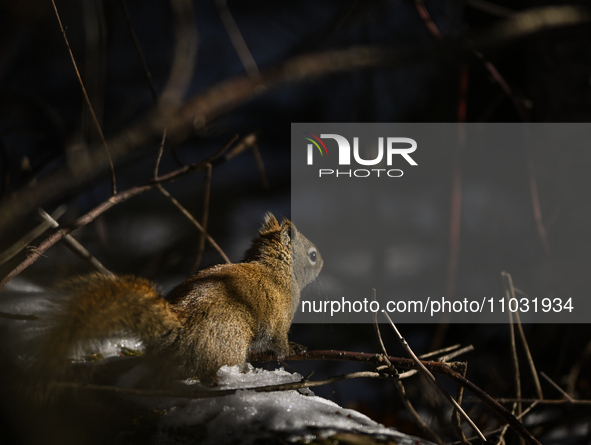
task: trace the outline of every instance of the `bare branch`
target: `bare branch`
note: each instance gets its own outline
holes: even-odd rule
[[[91,253],[75,239],[71,235],[67,234],[63,238],[65,245],[80,258],[101,273],[105,275],[114,275],[111,271],[106,268],[100,261],[90,254]],[[53,228],[57,229],[61,226],[53,218],[42,209],[38,209],[38,214]]]
[[[400,67],[426,60],[436,60],[464,54],[476,48],[485,48],[554,28],[576,25],[588,22],[590,16],[586,9],[573,6],[552,6],[518,13],[490,29],[486,32],[469,40],[443,42],[421,51],[402,51],[398,49],[355,46],[347,49],[307,54],[295,57],[276,67],[264,71],[259,78],[239,77],[221,82],[179,107],[157,107],[136,123],[125,129],[108,141],[109,153],[114,162],[151,142],[162,134],[164,128],[168,128],[169,138],[175,143],[185,140],[195,129],[199,129],[216,117],[229,111],[248,100],[266,93],[272,89],[318,79],[326,76],[353,70],[369,69],[381,66]],[[0,234],[8,226],[22,219],[38,207],[43,206],[65,193],[90,182],[103,173],[109,165],[106,153],[92,146],[86,158],[76,160],[74,165],[61,168],[39,180],[37,187],[22,190],[1,206],[0,213],[11,217],[0,219]]]
[[[36,320],[41,318],[40,316],[36,315],[31,315],[15,314],[3,312],[0,312],[0,318],[15,320],[24,321],[31,321]]]
[[[543,372],[540,372],[541,376],[545,379],[558,391],[564,396],[564,398],[571,402],[572,402],[576,401],[570,395],[559,386]]]
[[[251,77],[258,77],[260,74],[256,63],[243,37],[241,32],[230,11],[227,4],[227,0],[216,0],[216,5],[227,32],[231,40],[235,50],[239,57],[247,73]]]
[[[468,423],[470,426],[483,442],[486,442],[486,438],[470,418],[456,401],[442,386],[435,378],[431,372],[426,368],[414,353],[406,341],[401,335],[389,316],[386,311],[382,311],[390,323],[398,338],[402,345],[418,366],[418,368],[422,371],[429,381],[433,383],[449,401]]]
[[[198,34],[191,0],[170,0],[175,25],[176,37],[176,42],[171,70],[168,80],[160,96],[160,102],[166,106],[175,106],[181,103],[192,79],[196,61],[198,46]]]
[[[197,390],[187,391],[139,389],[125,388],[91,384],[84,384],[72,382],[54,382],[50,384],[50,389],[61,389],[90,390],[116,394],[116,395],[123,396],[161,397],[174,398],[200,399],[221,397],[234,394],[238,391],[270,392],[294,390],[305,388],[321,386],[345,380],[360,378],[389,378],[386,376],[376,372],[355,372],[316,381],[310,381],[304,380],[297,382],[256,387],[241,388],[221,390]]]
[[[192,275],[198,270],[202,257],[205,247],[207,228],[209,216],[209,207],[211,183],[211,178],[212,168],[211,164],[207,164],[205,172],[205,178],[204,180],[205,184],[204,197],[203,210],[202,223],[203,231],[200,237],[196,256],[192,266],[190,274]]]
[[[198,164],[191,164],[169,173],[154,179],[146,184],[133,187],[125,191],[116,194],[76,220],[72,225],[63,228],[55,232],[47,238],[22,262],[5,277],[0,283],[0,291],[12,279],[36,261],[43,253],[66,235],[91,222],[98,216],[117,204],[124,202],[128,199],[143,193],[163,183],[170,182],[175,180],[182,176],[193,173],[202,169],[214,159],[222,154],[227,147],[222,149]]]
[[[418,425],[421,428],[429,434],[441,445],[443,445],[443,441],[440,436],[435,433],[429,426],[428,424],[423,421],[408,398],[403,384],[398,377],[395,382],[398,393],[406,409]],[[384,354],[383,358],[386,362],[391,373],[396,377],[398,373],[397,371],[388,358],[388,354],[380,332],[379,325],[377,318],[377,311],[374,314],[374,327],[381,347]],[[376,301],[376,289],[373,289],[373,301]]]
[[[446,377],[464,387],[502,418],[529,444],[539,445],[539,443],[525,427],[504,407],[499,403],[502,399],[496,400],[480,388],[457,372],[463,370],[463,364],[426,361],[421,361],[422,365],[432,372]],[[317,351],[310,351],[285,358],[285,360],[331,360],[357,362],[369,364],[376,366],[384,365],[385,361],[382,354],[375,354],[344,351],[332,351],[321,350]],[[397,368],[408,369],[418,369],[418,364],[412,359],[389,356],[388,360]],[[258,361],[275,360],[274,356],[270,354],[253,354],[248,359]],[[536,399],[527,399],[523,402],[532,402]]]
[[[48,229],[52,227],[52,225],[49,221],[45,220],[26,234],[19,240],[10,247],[0,254],[0,264],[7,262],[25,248],[38,237],[44,233]],[[54,213],[54,218],[58,219],[66,211],[66,206],[62,204]]]
[[[125,0],[120,0],[121,5],[123,10],[125,19],[138,57],[147,82],[155,104],[156,102],[157,104],[158,98],[151,73],[148,67],[142,50],[130,17],[128,9]]]
[[[220,247],[210,235],[206,233],[205,229],[201,225],[186,208],[175,199],[169,192],[165,190],[161,184],[157,184],[156,187],[174,206],[178,208],[201,233],[204,234],[207,240],[214,248],[220,255],[227,264],[231,263],[230,259],[227,256]]]
[[[520,400],[522,396],[521,389],[521,381],[518,357],[516,348],[515,333],[513,318],[513,311],[509,310],[508,309],[511,354],[514,373],[516,398]],[[510,276],[504,272],[502,272],[503,281],[504,283],[506,297],[508,308],[511,298],[514,298],[514,290]],[[516,407],[517,411],[517,415],[521,415],[522,410],[522,406],[519,402]]]
[[[107,142],[102,131],[102,129],[88,95],[79,71],[72,51],[60,18],[58,10],[54,0],[51,0],[60,29],[66,45],[79,83],[86,103],[91,114],[92,118],[100,137],[108,160],[111,173],[112,194],[115,195],[117,191],[116,188],[116,183],[114,166],[108,146]]]

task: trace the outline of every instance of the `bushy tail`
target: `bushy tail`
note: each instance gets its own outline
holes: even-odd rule
[[[47,366],[47,370],[54,378],[63,376],[69,368],[70,358],[77,349],[122,332],[128,332],[137,336],[147,345],[156,342],[164,335],[176,329],[180,324],[170,311],[167,303],[149,280],[130,276],[112,276],[95,274],[78,277],[61,286],[61,292],[66,296],[59,302],[55,311],[50,318],[47,331],[42,335],[37,356],[38,362],[42,367]]]

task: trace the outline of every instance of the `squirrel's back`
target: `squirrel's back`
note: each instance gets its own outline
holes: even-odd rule
[[[54,316],[52,326],[42,342],[40,359],[59,375],[66,366],[67,358],[75,347],[125,330],[137,335],[145,345],[145,354],[152,367],[171,378],[185,378],[195,376],[205,385],[214,385],[217,379],[216,372],[223,365],[245,365],[249,349],[275,352],[280,358],[290,354],[288,333],[293,315],[298,304],[301,289],[317,276],[322,266],[322,260],[315,246],[298,232],[288,219],[279,224],[273,215],[267,213],[263,225],[241,263],[215,266],[202,271],[180,284],[164,299],[149,280],[130,276],[112,276],[92,274],[69,281],[62,288],[67,296]]]

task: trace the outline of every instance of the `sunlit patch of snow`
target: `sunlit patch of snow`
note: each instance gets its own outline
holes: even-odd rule
[[[254,390],[242,389],[231,395],[216,398],[193,400],[185,404],[180,403],[166,411],[160,420],[156,443],[161,444],[171,444],[178,440],[178,432],[193,426],[202,426],[202,436],[195,438],[195,443],[206,444],[219,444],[229,442],[248,444],[261,439],[282,437],[288,441],[311,440],[317,437],[328,437],[340,432],[368,434],[396,438],[397,443],[407,445],[427,442],[411,437],[379,424],[357,411],[345,409],[330,401],[316,396],[308,389],[271,392],[255,392]],[[273,371],[255,369],[250,366],[247,373],[240,372],[239,368],[223,366],[218,372],[220,379],[217,389],[251,388],[261,386],[282,384],[301,381],[301,375],[280,369]],[[187,381],[188,388],[198,384],[193,381]]]

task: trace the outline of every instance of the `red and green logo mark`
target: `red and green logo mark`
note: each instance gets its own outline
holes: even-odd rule
[[[313,137],[314,139],[306,137],[303,138],[311,142],[317,147],[321,154],[322,157],[324,154],[318,143],[319,142],[322,146],[323,147],[326,154],[328,157],[328,153],[325,145],[319,137],[313,134],[307,132],[303,132],[303,133]]]

